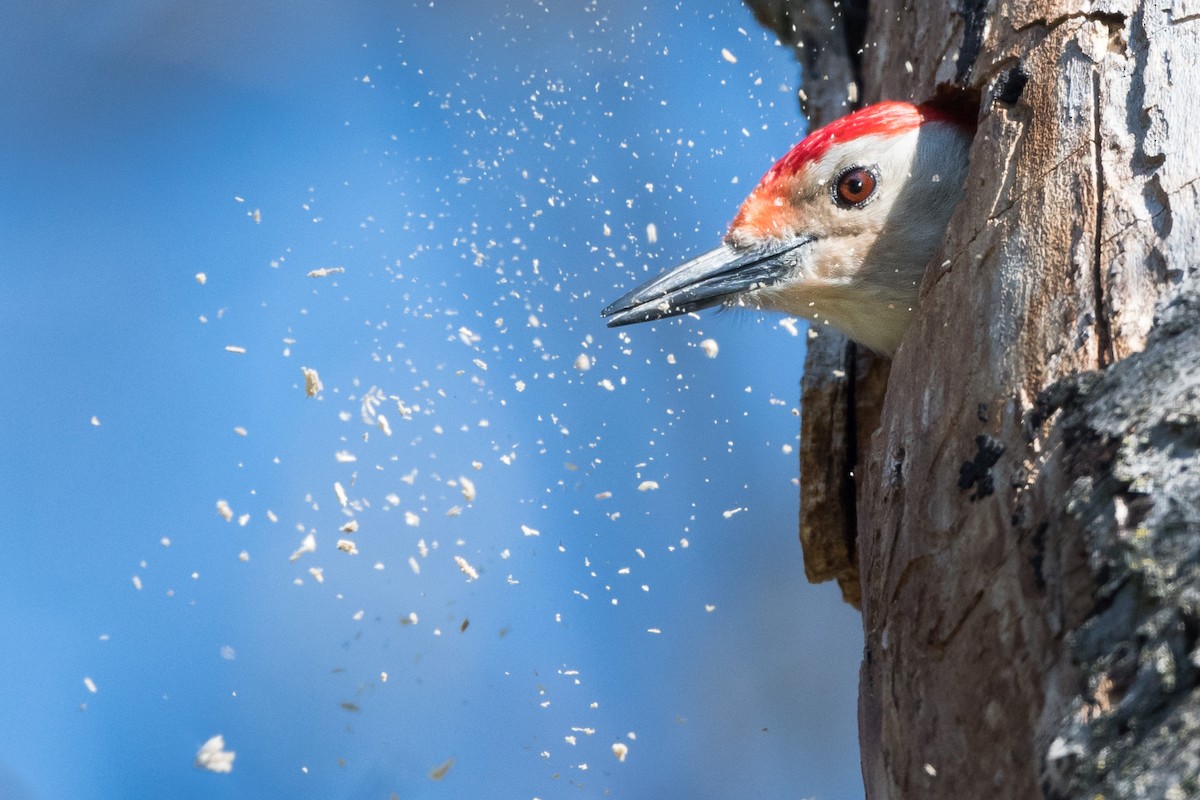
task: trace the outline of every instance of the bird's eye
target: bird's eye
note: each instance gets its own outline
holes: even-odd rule
[[[835,187],[836,198],[841,203],[848,206],[859,206],[866,202],[873,194],[877,187],[877,181],[873,173],[865,167],[854,167],[839,175]]]

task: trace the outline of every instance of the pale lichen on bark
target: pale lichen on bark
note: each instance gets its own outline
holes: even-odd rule
[[[1105,371],[1067,378],[1046,392],[1030,423],[1041,430],[1048,451],[1062,453],[1036,490],[1044,504],[1048,493],[1067,499],[1059,538],[1079,537],[1095,587],[1084,622],[1072,626],[1067,640],[1072,660],[1080,668],[1079,693],[1066,699],[1066,714],[1044,721],[1055,735],[1046,751],[1040,787],[1045,797],[1200,797],[1200,604],[1200,371],[1195,369],[1195,354],[1200,352],[1200,283],[1195,278],[1166,306],[1144,349]]]

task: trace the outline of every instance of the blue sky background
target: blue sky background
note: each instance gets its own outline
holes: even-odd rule
[[[806,584],[797,536],[797,397],[805,341],[778,318],[732,312],[609,331],[597,312],[636,281],[714,245],[756,178],[801,135],[794,61],[739,3],[351,2],[172,3],[126,0],[112,4],[8,3],[0,15],[0,363],[0,474],[4,558],[0,563],[0,798],[24,798],[853,797],[862,795],[854,721],[861,621],[831,587]],[[231,775],[193,768],[196,749],[217,732],[238,755]],[[377,392],[392,435],[363,417],[363,397]],[[306,399],[301,366],[318,369],[325,389]],[[312,531],[317,551],[288,559]],[[338,538],[354,539],[358,555],[337,551]],[[440,782],[428,773],[454,758]],[[469,581],[454,556],[478,569]]]

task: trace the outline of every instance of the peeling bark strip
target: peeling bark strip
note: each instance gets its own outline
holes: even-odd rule
[[[809,349],[802,403],[801,531],[810,578],[838,578],[848,599],[857,554],[866,639],[859,712],[866,790],[870,798],[1047,797],[1200,798],[1200,451],[1200,20],[1198,0],[1015,0],[1001,4],[977,0],[858,0],[854,10],[869,9],[860,57],[831,1],[748,0],[763,21],[786,25],[803,64],[808,107],[823,122],[846,111],[849,81],[861,100],[928,98],[942,85],[962,83],[984,96],[966,195],[924,280],[918,316],[891,368],[870,366],[825,330]]]
[[[820,480],[814,480],[812,492],[801,492],[799,537],[803,549],[806,576],[811,583],[837,580],[848,603],[858,607],[862,598],[855,541],[856,536],[854,468],[857,448],[853,446],[853,427],[848,409],[853,408],[853,369],[852,349],[841,335],[815,337],[810,335],[806,365],[801,384],[801,441],[808,439],[825,442],[827,446],[822,448],[800,447],[800,472],[809,475],[821,474]]]
[[[815,447],[800,447],[800,474],[808,477],[800,498],[800,537],[804,558],[806,576],[810,582],[837,581],[846,602],[858,608],[862,599],[857,548],[856,498],[861,484],[859,457],[868,449],[870,437],[878,426],[881,399],[888,379],[889,362],[862,350],[831,328],[811,329],[805,366],[801,384],[801,441],[820,443]],[[899,453],[897,470],[904,460]]]

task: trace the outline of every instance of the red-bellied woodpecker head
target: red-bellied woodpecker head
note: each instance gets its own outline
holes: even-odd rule
[[[900,102],[883,102],[850,114],[808,135],[765,174],[740,208],[722,245],[636,288],[603,310],[611,327],[678,315],[720,304],[776,310],[834,326],[865,346],[887,355],[894,353],[912,317],[923,273],[943,235],[953,209],[962,195],[973,125],[932,107]]]

